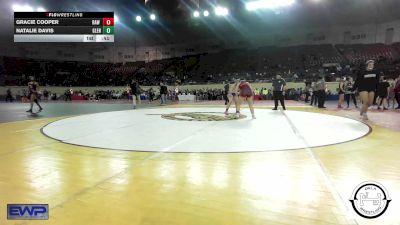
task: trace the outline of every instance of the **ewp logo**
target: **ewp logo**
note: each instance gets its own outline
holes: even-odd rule
[[[7,219],[10,220],[48,220],[49,216],[49,213],[48,204],[8,204],[7,207]]]

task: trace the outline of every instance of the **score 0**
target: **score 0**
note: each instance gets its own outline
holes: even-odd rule
[[[114,34],[114,18],[103,18],[103,34]]]
[[[103,26],[114,26],[114,18],[103,18]]]

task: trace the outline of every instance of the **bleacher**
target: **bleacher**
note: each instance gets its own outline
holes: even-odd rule
[[[263,47],[256,49],[241,49],[227,50],[217,53],[205,54],[160,60],[150,62],[108,63],[62,62],[38,60],[10,57],[3,57],[3,77],[5,85],[24,85],[30,75],[34,76],[42,85],[63,86],[73,85],[77,86],[118,85],[125,85],[131,82],[133,78],[144,84],[155,85],[162,81],[173,83],[178,80],[188,84],[217,83],[234,78],[244,78],[250,81],[259,82],[264,82],[269,80],[279,72],[287,79],[300,80],[312,77],[320,73],[323,65],[328,64],[335,64],[344,67],[348,65],[355,67],[365,63],[366,59],[376,59],[388,73],[395,76],[400,67],[400,42],[392,45],[375,44],[363,45],[309,45],[289,47]]]
[[[347,59],[350,64],[355,65],[363,64],[367,60],[371,59],[379,61],[384,61],[388,63],[395,62],[393,61],[399,60],[400,55],[399,52],[398,44],[394,45],[374,44],[367,44],[369,45],[361,44],[355,45],[337,45],[336,47],[345,58]]]

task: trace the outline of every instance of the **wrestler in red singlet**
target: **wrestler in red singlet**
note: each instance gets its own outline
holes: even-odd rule
[[[248,82],[242,82],[239,84],[240,96],[246,99],[251,97],[253,96],[253,92]]]
[[[239,97],[240,95],[238,106],[238,111],[236,116],[239,116],[240,112],[240,107],[242,102],[245,101],[248,103],[252,116],[253,119],[257,118],[255,117],[253,104],[254,96],[253,90],[250,84],[244,80],[243,79],[239,85]]]

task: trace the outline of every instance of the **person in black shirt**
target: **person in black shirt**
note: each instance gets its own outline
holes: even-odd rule
[[[372,105],[374,100],[374,98],[378,83],[378,77],[379,73],[375,68],[375,61],[373,60],[368,60],[366,63],[366,68],[365,70],[358,73],[357,78],[354,85],[354,88],[358,90],[362,103],[363,104],[360,111],[360,115],[364,120],[368,120],[367,111],[368,111],[368,107]]]
[[[310,92],[311,86],[311,82],[305,82],[305,103],[308,103],[309,102]]]
[[[166,105],[166,97],[168,93],[168,89],[166,85],[165,84],[161,82],[160,85],[160,95],[161,105]]]
[[[64,94],[65,96],[65,101],[72,101],[72,97],[71,99],[72,95],[72,89],[67,89]]]
[[[379,95],[380,101],[378,108],[379,110],[383,103],[383,110],[387,110],[389,109],[384,106],[386,105],[387,107],[388,103],[387,99],[388,97],[390,84],[389,83],[384,76],[381,76],[380,79],[380,81],[378,85],[377,92],[378,97]]]
[[[137,103],[137,101],[140,105],[140,87],[137,81],[135,80],[134,79],[130,85],[130,89],[132,97],[133,105],[133,109],[136,109]]]
[[[316,82],[315,87],[317,94],[318,104],[318,108],[323,109],[327,108],[324,106],[326,99],[327,86],[325,81],[325,77],[321,76],[320,76],[318,81]]]
[[[152,88],[151,87],[148,91],[149,98],[149,102],[152,102],[154,99],[154,92]]]
[[[278,104],[278,102],[279,100],[284,111],[286,109],[284,101],[284,94],[286,83],[284,79],[282,79],[280,75],[276,75],[276,80],[275,78],[272,82],[273,91],[273,95],[275,106],[273,109],[273,110],[277,110]]]
[[[9,102],[13,102],[13,99],[11,89],[9,89],[11,88],[7,89],[6,94],[6,102],[11,101]]]
[[[47,101],[49,96],[49,92],[45,89],[43,92],[44,101],[45,99]]]
[[[397,108],[395,109],[400,109],[400,74],[396,80],[395,79],[393,91],[397,102],[398,104]]]
[[[229,89],[229,82],[225,82],[223,83],[224,85],[224,90],[223,97],[225,101],[225,105],[227,105],[229,101],[228,97]]]
[[[358,108],[357,103],[357,102],[354,90],[354,82],[352,77],[348,77],[346,81],[345,82],[344,88],[345,90],[345,99],[347,103],[347,108],[349,108],[350,103],[350,99],[352,99],[354,104],[356,108]]]

